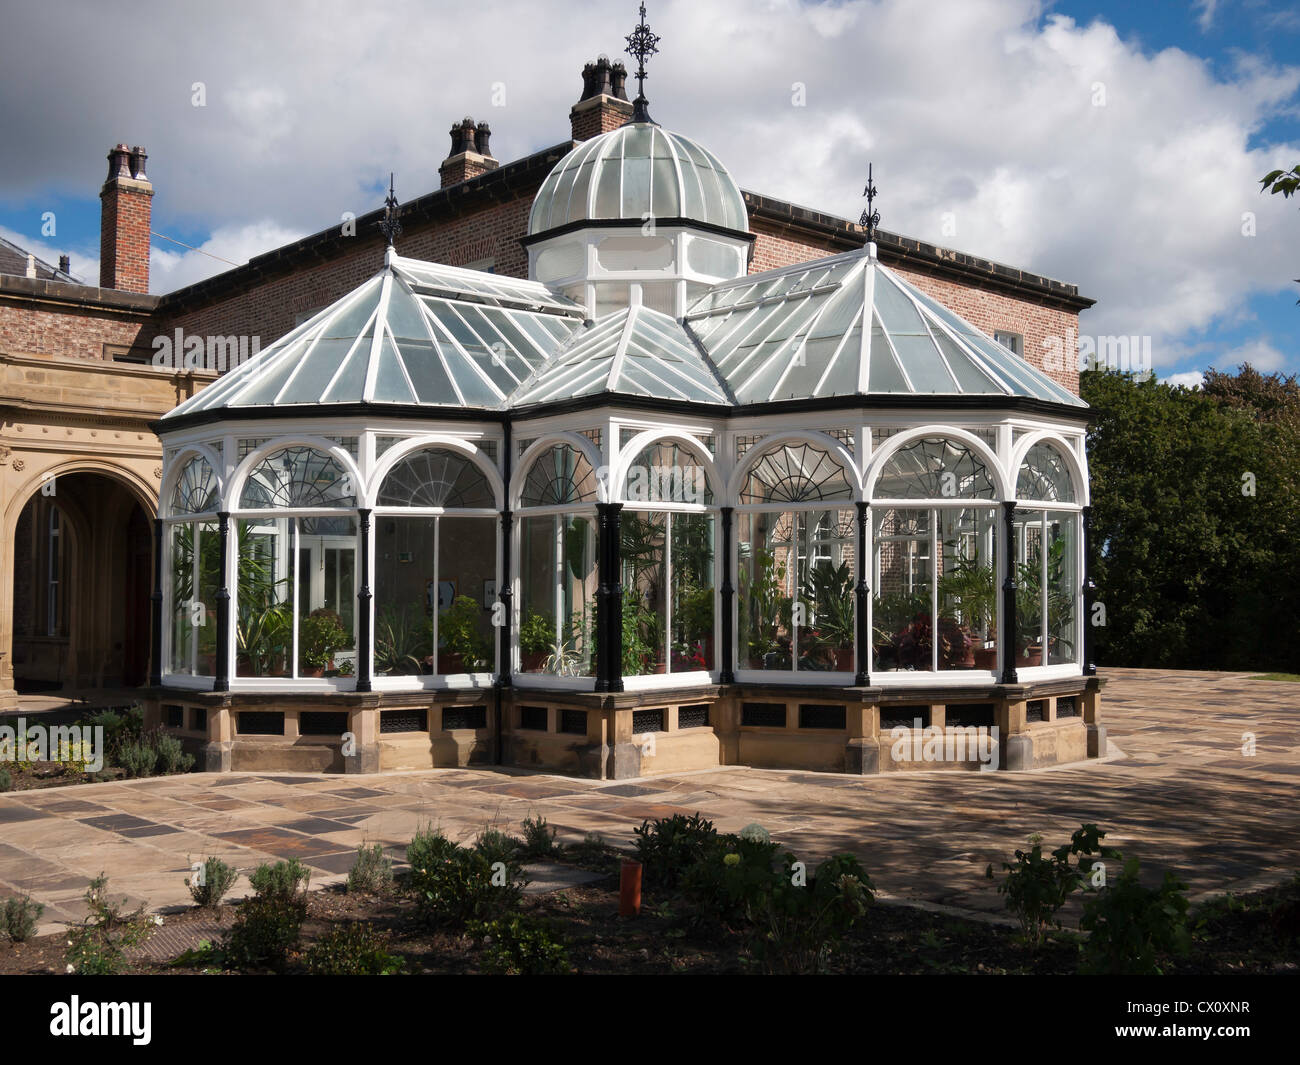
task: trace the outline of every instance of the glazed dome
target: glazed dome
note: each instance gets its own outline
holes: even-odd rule
[[[586,221],[643,220],[648,213],[660,220],[680,218],[743,233],[747,228],[747,214],[739,187],[716,157],[689,138],[670,132],[651,122],[633,122],[584,142],[559,161],[544,181],[534,201],[529,222],[530,237],[568,224]]]

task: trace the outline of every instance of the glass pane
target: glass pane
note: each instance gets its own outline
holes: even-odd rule
[[[356,545],[356,521],[350,518],[326,519],[295,519],[298,529],[297,619],[298,675],[305,677],[344,674],[355,675],[356,651],[354,618],[356,589],[354,584]]]
[[[1030,448],[1019,470],[1016,490],[1017,498],[1053,502],[1075,502],[1072,480],[1064,459],[1056,447],[1047,443],[1039,443]]]
[[[929,670],[933,669],[932,560],[931,511],[926,509],[873,508],[872,642],[874,671]]]
[[[449,508],[495,508],[495,497],[487,478],[477,465],[466,455],[443,448],[430,448],[417,451],[402,458],[386,476],[379,492],[378,504],[382,506],[438,507]]]
[[[874,498],[892,499],[997,498],[996,488],[984,460],[963,443],[935,437],[927,437],[910,442],[888,458],[878,476],[873,493]]]
[[[738,525],[738,665],[742,668],[761,670],[793,670],[792,608],[796,581],[794,552],[796,515],[789,512],[740,514]]]
[[[826,451],[807,444],[785,444],[772,449],[761,457],[751,469],[741,493],[740,502],[745,504],[767,502],[800,502],[820,500],[850,500],[853,496],[853,490],[843,469]]]
[[[324,452],[309,447],[293,447],[274,452],[266,457],[249,473],[241,493],[240,506],[251,509],[279,507],[292,508],[355,507],[355,488],[349,475],[336,459]]]
[[[855,509],[839,508],[802,514],[800,525],[805,542],[801,545],[804,560],[801,602],[805,605],[808,628],[799,630],[799,670],[850,672],[854,667],[856,551],[857,523]]]
[[[557,445],[544,451],[534,462],[526,478],[521,494],[521,506],[544,506],[575,502],[594,502],[596,498],[596,482],[595,473],[584,453],[568,445]]]
[[[1017,668],[1043,665],[1043,578],[1044,514],[1040,511],[1023,512],[1017,507],[1013,528],[1015,532],[1014,556],[1016,568],[1016,640],[1014,664]]]
[[[667,587],[666,554],[667,518],[666,514],[624,510],[621,515],[621,560],[624,595],[622,617],[622,667],[625,677],[665,672],[667,667],[666,645]]]
[[[990,507],[977,508],[943,509],[938,510],[940,548],[938,582],[940,608],[938,665],[941,670],[968,669],[995,670],[997,662],[996,635],[997,602],[996,579],[998,509]]]
[[[498,519],[487,517],[444,517],[439,520],[438,555],[438,643],[436,672],[443,674],[490,672],[495,670],[496,638],[492,622],[492,607],[486,598],[487,584],[496,581],[498,549]]]
[[[186,464],[176,481],[171,498],[171,509],[174,514],[200,513],[219,509],[216,475],[210,463],[203,456],[193,456]]]
[[[629,467],[624,487],[624,499],[633,503],[668,502],[699,504],[712,504],[713,497],[702,460],[693,451],[674,441],[658,441],[644,448]]]
[[[236,547],[238,554],[238,582],[233,610],[236,629],[236,675],[254,677],[290,676],[292,664],[294,583],[296,570],[293,551],[293,518],[238,520]]]
[[[215,606],[215,598],[208,602],[195,595],[195,540],[199,527],[196,523],[186,522],[173,525],[170,532],[171,586],[171,601],[169,605],[171,644],[169,673],[191,675],[196,673],[196,647],[207,637],[212,645],[203,652],[215,655],[215,614],[209,619],[205,612]],[[200,562],[200,581],[204,566]],[[207,675],[214,671],[209,667]]]
[[[715,606],[714,575],[715,519],[711,514],[675,514],[668,515],[671,529],[671,555],[670,578],[672,600],[670,629],[672,645],[669,672],[715,669]]]
[[[436,519],[421,517],[377,516],[375,520],[374,671],[377,676],[419,675],[433,672],[433,611],[429,591],[435,580],[434,548]]]
[[[595,520],[584,516],[571,515],[522,519],[520,574],[521,591],[520,628],[521,669],[526,672],[542,672],[559,676],[593,676],[595,658],[596,540]]]
[[[1048,543],[1047,568],[1047,594],[1048,664],[1078,663],[1081,650],[1078,646],[1077,622],[1081,581],[1078,569],[1079,513],[1049,511],[1046,516]]]

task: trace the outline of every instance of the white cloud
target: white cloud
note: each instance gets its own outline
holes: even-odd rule
[[[1202,32],[1208,31],[1212,26],[1219,0],[1194,0],[1193,6],[1196,13],[1197,23]]]
[[[194,249],[168,250],[171,246],[155,237],[150,258],[150,290],[156,293],[165,293],[194,283],[242,264],[257,255],[300,239],[304,234],[281,226],[267,219],[241,226],[223,227],[214,231],[209,239]]]
[[[1280,370],[1286,365],[1286,356],[1266,340],[1256,340],[1230,350],[1222,358],[1222,368],[1230,368],[1247,363],[1261,373],[1269,373]]]
[[[1163,383],[1175,386],[1180,386],[1195,389],[1202,388],[1204,381],[1204,374],[1198,370],[1189,372],[1175,373],[1161,379]]]

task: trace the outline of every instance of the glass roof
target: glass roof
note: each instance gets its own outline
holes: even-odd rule
[[[641,222],[647,214],[659,218],[686,218],[744,232],[747,228],[747,214],[739,188],[718,159],[691,139],[668,131],[650,122],[631,123],[581,143],[555,165],[535,197],[529,223],[530,235],[584,220],[634,219]]]
[[[519,407],[573,397],[607,392],[726,405],[731,401],[708,363],[675,318],[641,304],[606,315],[588,329],[575,335],[567,346],[510,397],[510,407]]]
[[[740,404],[855,394],[964,394],[1025,396],[1076,406],[1086,406],[1079,398],[876,261],[863,250],[748,277],[717,286],[691,305],[685,321]]]
[[[168,414],[167,418],[218,408],[305,405],[366,402],[498,408],[582,324],[583,307],[537,283],[401,258],[390,252],[384,270]]]

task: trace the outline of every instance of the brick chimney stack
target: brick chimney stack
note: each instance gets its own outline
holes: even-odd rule
[[[633,108],[627,97],[625,84],[627,75],[624,65],[620,62],[611,63],[607,57],[602,55],[596,61],[586,64],[583,69],[583,93],[578,103],[572,108],[570,116],[573,141],[582,141],[620,127],[632,118]]]
[[[451,127],[451,153],[439,167],[441,188],[447,187],[480,175],[498,167],[500,162],[491,156],[490,143],[491,127],[485,122],[476,124],[472,118],[467,117]]]
[[[142,147],[119,144],[108,153],[109,171],[101,192],[101,230],[100,287],[140,293],[148,293],[151,217],[151,202],[154,191],[145,171],[146,153]]]

